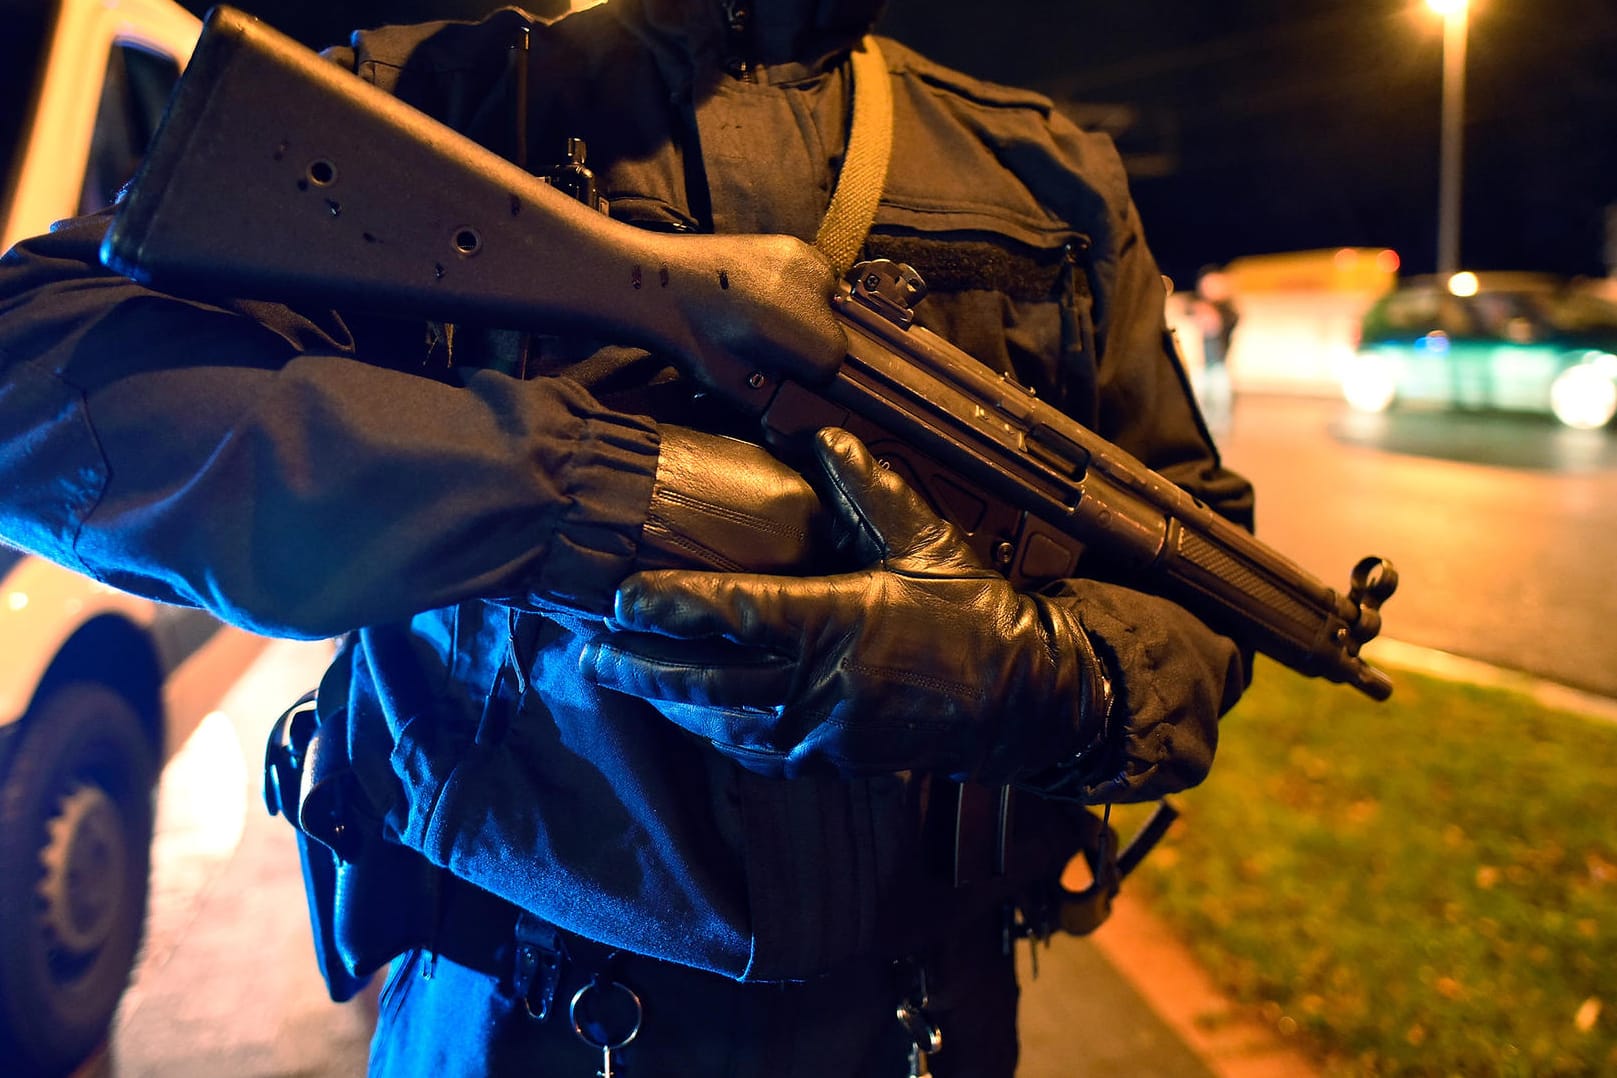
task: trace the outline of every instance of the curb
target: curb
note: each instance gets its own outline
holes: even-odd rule
[[[1099,952],[1218,1078],[1319,1078],[1319,1066],[1287,1042],[1282,1029],[1259,1020],[1252,1008],[1236,1003],[1216,989],[1210,976],[1179,939],[1125,888],[1115,901],[1110,918],[1090,938]]]
[[[1502,667],[1439,650],[1392,639],[1378,638],[1370,647],[1377,660],[1388,665],[1452,681],[1460,681],[1523,693],[1544,706],[1609,722],[1617,722],[1617,699],[1572,687],[1527,673]]]

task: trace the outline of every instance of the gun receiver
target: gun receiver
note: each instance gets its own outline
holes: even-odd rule
[[[1392,682],[1358,655],[1380,629],[1380,606],[1397,587],[1391,564],[1367,557],[1354,568],[1348,593],[1338,593],[1125,452],[912,321],[925,284],[907,267],[884,262],[863,263],[840,285],[808,246],[784,236],[662,236],[615,222],[238,11],[216,8],[102,251],[105,264],[148,284],[193,294],[219,293],[556,332],[581,331],[664,351],[707,387],[759,421],[763,440],[783,449],[823,425],[842,425],[860,436],[965,534],[988,563],[1025,587],[1075,574],[1085,556],[1122,568],[1137,585],[1172,597],[1252,646],[1304,674],[1351,685],[1379,701],[1391,694]]]

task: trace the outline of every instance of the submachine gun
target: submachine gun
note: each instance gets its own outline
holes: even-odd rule
[[[1380,606],[1396,589],[1396,571],[1382,558],[1365,558],[1353,568],[1347,592],[1336,591],[1125,452],[912,320],[925,284],[907,265],[863,262],[838,284],[811,247],[786,237],[650,233],[613,220],[237,10],[211,11],[201,39],[102,250],[105,264],[140,281],[173,291],[264,298],[557,333],[577,332],[643,346],[670,357],[701,385],[759,423],[760,439],[784,452],[826,424],[849,428],[964,533],[980,556],[1022,587],[1071,576],[1088,557],[1135,586],[1173,598],[1241,641],[1303,674],[1349,685],[1379,701],[1389,697],[1393,683],[1358,654],[1381,628]]]

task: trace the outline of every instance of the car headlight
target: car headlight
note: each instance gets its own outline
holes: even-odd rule
[[[1551,409],[1556,418],[1566,426],[1578,429],[1594,429],[1606,425],[1617,412],[1617,356],[1601,352],[1592,352],[1585,355],[1582,361],[1568,368],[1555,378],[1550,389]]]
[[[1380,412],[1388,408],[1396,396],[1398,376],[1396,364],[1386,357],[1372,352],[1360,353],[1341,368],[1341,381],[1344,398],[1355,411]]]

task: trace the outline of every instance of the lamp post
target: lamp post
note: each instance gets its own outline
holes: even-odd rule
[[[1443,70],[1437,272],[1445,279],[1459,270],[1459,229],[1464,101],[1464,73],[1469,2],[1465,0],[1426,0],[1428,7],[1444,18]]]

